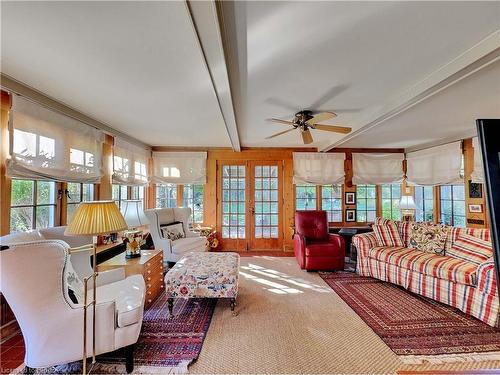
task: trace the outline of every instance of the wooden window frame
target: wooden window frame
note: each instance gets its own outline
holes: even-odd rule
[[[401,198],[402,192],[402,188],[401,184],[384,184],[380,185],[380,194],[377,194],[376,199],[379,197],[380,201],[380,205],[381,217],[385,219],[389,219],[395,221],[399,221],[402,219],[401,215],[401,211],[399,208],[399,202]],[[391,204],[390,214],[390,218],[388,218],[384,217],[383,203],[384,199],[386,200],[390,200]],[[394,218],[393,202],[397,200],[398,201],[398,205],[399,217]],[[386,186],[390,187],[390,197],[388,198],[384,198],[384,194],[383,193],[384,187],[388,187]],[[399,188],[399,196],[398,198],[394,198],[393,193],[393,186],[398,186]]]
[[[375,210],[370,210],[366,209],[361,211],[366,212],[366,216],[368,220],[368,212],[375,212],[375,217],[380,217],[381,215],[381,186],[379,185],[367,184],[358,184],[360,185],[356,185],[356,202],[355,206],[356,212],[356,222],[361,223],[369,223],[372,221],[359,221],[358,218],[359,217],[358,202],[359,198],[358,189],[359,186],[374,186],[375,188],[375,198],[363,198],[366,202],[366,207],[368,206],[367,203],[369,199],[375,199],[375,206],[376,206]]]
[[[438,185],[439,195],[439,199],[438,203],[439,207],[439,214],[438,221],[443,224],[451,226],[456,226],[455,219],[456,216],[464,218],[464,227],[467,227],[467,211],[466,209],[467,199],[465,195],[466,190],[464,184],[455,184],[453,185]],[[442,219],[442,201],[449,201],[451,204],[451,223],[445,223]],[[462,186],[464,190],[464,199],[462,200],[454,199],[453,186]],[[464,215],[455,215],[454,208],[455,202],[460,202],[464,202]],[[446,186],[450,186],[450,195],[451,199],[442,199],[441,188]]]

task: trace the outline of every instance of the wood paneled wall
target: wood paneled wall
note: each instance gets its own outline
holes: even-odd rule
[[[1,91],[0,136],[0,184],[0,235],[5,235],[9,233],[10,221],[11,184],[11,180],[6,176],[7,164],[7,160],[9,153],[9,138],[8,123],[9,111],[11,107],[11,99],[9,94],[5,91]]]
[[[469,198],[469,182],[471,179],[471,175],[473,171],[474,161],[474,152],[472,139],[465,139],[463,142],[464,168],[465,197],[465,205],[467,225],[468,227],[477,228],[484,228],[489,227],[485,195],[484,185],[482,185],[482,198]],[[469,204],[481,205],[483,209],[483,213],[471,213],[469,210]],[[482,224],[475,221],[481,221],[484,223]],[[472,220],[472,222],[468,221]]]

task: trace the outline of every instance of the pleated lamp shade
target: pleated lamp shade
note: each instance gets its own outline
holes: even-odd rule
[[[113,201],[91,201],[80,203],[73,216],[72,220],[65,230],[65,235],[92,235],[92,236],[112,233],[124,230],[128,228],[124,218],[115,202]]]

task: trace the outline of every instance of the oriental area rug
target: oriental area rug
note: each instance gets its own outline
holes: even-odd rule
[[[500,360],[500,329],[491,327],[475,318],[467,315],[457,309],[409,292],[398,286],[372,278],[359,276],[353,273],[343,272],[330,273],[322,272],[320,276],[384,342],[404,363],[421,363],[425,361],[438,363],[460,361]]]
[[[206,334],[208,330],[217,301],[216,299],[177,299],[174,304],[173,317],[169,317],[166,294],[162,293],[149,309],[145,310],[142,328],[138,341],[135,346],[134,355],[134,374],[176,374],[188,372],[187,366],[198,358],[201,351]],[[98,356],[96,363],[92,366],[89,359],[88,366],[90,374],[126,374],[124,351],[118,351]],[[82,372],[82,362],[78,361],[65,365],[57,366],[45,369],[37,369],[36,373],[75,374]]]

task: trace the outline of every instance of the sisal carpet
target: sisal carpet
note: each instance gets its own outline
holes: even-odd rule
[[[300,270],[294,258],[263,257],[241,258],[240,286],[237,309],[238,316],[232,316],[227,301],[218,301],[200,356],[188,369],[190,374],[301,374],[305,373],[354,374],[395,374],[397,370],[461,370],[485,368],[500,368],[500,361],[462,362],[435,364],[407,365],[400,361],[397,356],[373,331],[317,274]]]
[[[500,360],[500,329],[491,327],[474,318],[463,313],[457,309],[408,292],[398,286],[368,277],[362,277],[353,273],[341,272],[339,273],[319,273],[325,282],[352,308],[395,353],[401,356],[421,356],[450,355],[457,356],[462,354],[495,352]]]

